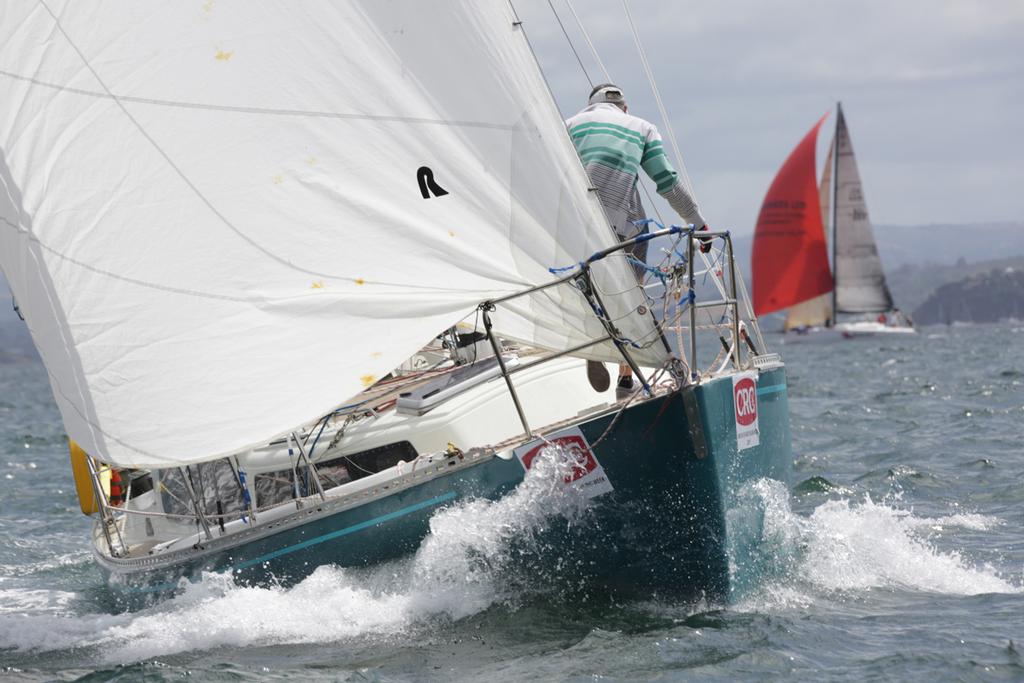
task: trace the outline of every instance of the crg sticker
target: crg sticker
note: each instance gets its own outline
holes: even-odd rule
[[[756,446],[760,444],[759,431],[757,391],[756,381],[757,373],[734,374],[733,380],[734,415],[735,419],[738,452]]]
[[[579,428],[574,427],[549,436],[547,441],[568,449],[580,462],[564,480],[566,486],[570,486],[580,490],[590,499],[613,490],[613,486],[591,450],[588,442]],[[537,440],[515,449],[514,453],[526,470],[530,469],[534,460],[548,444],[542,440]]]

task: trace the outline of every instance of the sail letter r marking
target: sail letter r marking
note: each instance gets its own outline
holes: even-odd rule
[[[426,166],[422,166],[417,171],[417,181],[423,198],[428,200],[431,196],[440,197],[448,194],[448,191],[437,184],[434,179],[432,169]]]

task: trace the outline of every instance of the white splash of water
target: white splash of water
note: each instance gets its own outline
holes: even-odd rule
[[[576,488],[566,486],[564,482],[574,469],[584,466],[580,455],[553,443],[545,448],[534,461],[524,481],[508,495],[496,501],[476,500],[447,509],[431,518],[429,535],[420,548],[412,565],[411,585],[415,594],[435,604],[458,604],[458,611],[444,610],[456,618],[482,610],[494,602],[502,589],[496,582],[512,558],[508,551],[513,543],[531,546],[539,534],[556,521],[572,524],[582,518],[589,500]]]
[[[868,495],[858,500],[842,499],[825,502],[806,517],[794,514],[790,509],[788,492],[778,482],[762,481],[752,488],[763,499],[764,519],[763,536],[764,550],[793,563],[790,571],[783,577],[769,581],[754,595],[744,601],[741,607],[760,610],[780,605],[794,606],[809,603],[817,596],[884,588],[958,595],[973,595],[987,593],[1024,593],[1019,579],[1007,580],[993,566],[975,564],[957,550],[940,548],[933,537],[934,533],[953,528],[984,530],[1002,524],[999,519],[978,514],[960,513],[936,517],[924,517],[891,505],[874,502]]]
[[[923,532],[936,527],[961,525],[966,522],[976,528],[982,516],[953,515],[948,517],[926,518],[917,517],[910,512],[875,503],[868,496],[862,502],[854,503],[848,500],[830,501],[818,507],[807,522],[806,540],[808,548],[804,562],[805,576],[817,585],[830,590],[856,590],[888,586],[923,591],[965,595],[1020,592],[1020,588],[1001,578],[991,566],[975,566],[955,550],[939,550]],[[983,524],[995,524],[995,520],[987,519]]]
[[[472,615],[504,600],[500,575],[509,563],[511,544],[528,544],[553,523],[571,523],[585,512],[588,500],[576,490],[564,485],[564,478],[580,465],[567,450],[549,445],[535,460],[521,485],[498,501],[473,500],[442,509],[431,520],[431,531],[414,557],[369,569],[353,570],[324,566],[292,588],[239,587],[226,575],[207,575],[200,583],[188,585],[182,595],[139,613],[114,615],[69,615],[46,610],[32,614],[0,614],[0,648],[40,651],[80,648],[94,649],[99,661],[127,663],[180,652],[220,647],[332,642],[350,638],[397,635],[417,624],[436,619],[457,619]]]

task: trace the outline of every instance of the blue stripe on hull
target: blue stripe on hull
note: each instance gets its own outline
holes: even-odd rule
[[[359,523],[336,531],[318,536],[307,540],[234,565],[233,569],[238,570],[244,569],[324,542],[360,531],[388,521],[394,520],[409,514],[453,500],[456,496],[455,492],[449,492],[442,495]]]

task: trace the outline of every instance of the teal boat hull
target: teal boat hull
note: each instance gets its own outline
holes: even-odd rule
[[[785,373],[782,367],[760,372],[756,383],[759,445],[738,449],[736,408],[732,377],[725,377],[632,405],[620,414],[615,410],[582,419],[576,424],[590,445],[614,490],[591,499],[583,524],[551,525],[535,552],[523,555],[524,569],[544,572],[554,581],[564,578],[617,595],[668,593],[725,602],[758,579],[757,545],[761,535],[759,512],[743,511],[745,486],[769,478],[790,486],[792,461]],[[472,499],[500,499],[522,482],[526,471],[517,458],[495,457],[332,513],[328,506],[304,509],[309,521],[280,523],[279,530],[264,529],[260,537],[231,544],[202,542],[169,558],[115,559],[96,552],[97,560],[115,594],[132,605],[175,592],[182,578],[198,581],[204,572],[232,572],[239,583],[296,583],[321,565],[366,566],[414,553],[428,533],[430,519],[439,509]]]

